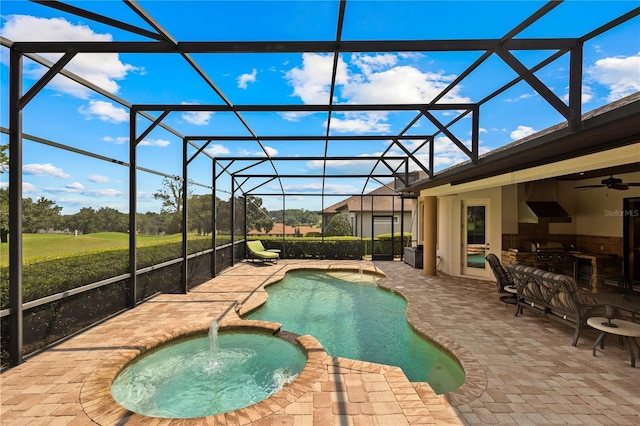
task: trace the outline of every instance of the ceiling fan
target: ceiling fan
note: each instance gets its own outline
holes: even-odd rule
[[[601,184],[587,185],[574,187],[577,189],[587,189],[605,187],[609,189],[618,190],[628,190],[630,186],[640,186],[640,182],[630,182],[624,183],[621,178],[616,178],[611,175],[610,177],[602,180]]]

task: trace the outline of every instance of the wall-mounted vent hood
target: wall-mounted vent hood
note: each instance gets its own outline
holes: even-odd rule
[[[525,204],[537,218],[539,223],[570,223],[572,220],[570,216],[558,202],[554,201],[527,201]]]
[[[560,204],[556,198],[556,182],[552,180],[530,182],[521,186],[519,193],[519,200],[525,200],[519,203],[518,218],[520,223],[570,223],[572,220],[569,214]]]

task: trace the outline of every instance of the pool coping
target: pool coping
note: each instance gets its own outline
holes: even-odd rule
[[[142,341],[138,345],[124,348],[106,360],[90,374],[83,384],[80,393],[80,403],[87,416],[98,424],[120,424],[127,422],[150,424],[183,424],[186,419],[173,419],[147,416],[133,412],[121,406],[111,395],[111,385],[117,376],[130,362],[147,352],[171,341],[206,334],[211,324],[207,324],[187,326],[159,333]],[[221,332],[237,331],[256,332],[275,335],[299,346],[305,354],[307,359],[305,366],[295,380],[276,393],[259,402],[231,412],[196,418],[207,420],[222,420],[230,415],[235,416],[242,424],[260,419],[282,409],[310,391],[325,370],[326,352],[320,343],[310,335],[301,336],[281,330],[280,323],[255,320],[227,320],[219,323],[218,328]]]

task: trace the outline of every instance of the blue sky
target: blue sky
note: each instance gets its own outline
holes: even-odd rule
[[[259,1],[211,2],[139,1],[139,5],[178,41],[232,41],[333,40],[336,33],[338,1]],[[342,40],[372,40],[500,38],[545,4],[538,1],[347,1]],[[340,54],[334,103],[426,103],[475,61],[483,52],[448,52],[382,53]],[[332,54],[240,54],[210,55],[194,54],[193,58],[232,104],[328,104]],[[23,113],[24,132],[122,162],[128,162],[129,109],[64,78],[56,77],[28,104]],[[133,104],[223,104],[221,99],[180,55],[88,54],[76,56],[65,68]],[[24,144],[24,197],[45,197],[63,206],[62,214],[72,214],[82,207],[111,207],[128,212],[128,168],[26,140]],[[640,19],[636,18],[584,44],[583,113],[640,90]],[[2,0],[0,32],[8,40],[92,40],[139,41],[145,38],[30,2]],[[481,107],[480,120],[480,147],[484,153],[561,122],[563,118],[523,81]],[[516,37],[579,37],[638,6],[638,1],[566,1]],[[362,112],[332,115],[330,133],[337,135],[397,134],[416,116],[416,112]],[[254,132],[261,135],[324,135],[327,123],[327,114],[245,113],[241,114]],[[494,54],[444,98],[444,102],[477,102],[518,75]],[[164,129],[153,130],[138,147],[139,165],[171,175],[181,175],[181,140]],[[173,113],[163,122],[185,135],[249,135],[248,131],[232,113]],[[312,176],[323,172],[321,163],[312,161],[277,162],[278,157],[323,156],[324,142],[267,141],[262,144],[282,172]],[[120,1],[74,1],[68,3],[144,28],[150,28],[129,8]],[[566,100],[568,88],[568,54],[535,73],[559,98]],[[333,142],[327,147],[328,155],[377,158],[390,142],[369,141],[357,143]],[[221,141],[212,143],[207,150],[213,156],[266,156],[256,142]],[[151,195],[160,187],[162,176],[139,172],[138,211],[158,211],[159,205]],[[436,139],[436,172],[467,159],[446,137]],[[8,48],[2,47],[0,59],[1,125],[8,128]],[[361,193],[365,184],[364,179],[329,179],[323,185],[329,194]],[[323,184],[321,179],[282,179],[282,185],[288,193],[318,193]],[[189,167],[189,177],[205,186],[211,185],[211,161],[201,155]],[[282,209],[281,185],[276,180],[260,187],[267,209]],[[350,174],[373,169],[373,161],[334,161],[327,171]],[[24,70],[24,92],[45,72],[43,67],[25,59]],[[321,209],[319,197],[287,197],[287,208]],[[554,53],[549,51],[512,52],[525,66],[532,66]],[[470,142],[471,120],[463,119],[452,129],[465,144]],[[406,134],[425,135],[435,132],[433,124],[422,118]],[[268,162],[250,169],[256,173],[272,173]],[[445,123],[453,118],[454,112],[433,113]],[[371,180],[364,191],[374,190],[380,183]],[[325,207],[345,197],[327,197]],[[258,179],[245,184],[247,189],[262,184]],[[192,186],[194,193],[209,191],[203,186]],[[7,173],[0,176],[0,185],[7,185]],[[221,180],[222,187],[229,189],[229,181]],[[421,140],[406,142],[416,148]],[[60,56],[40,55],[52,61]],[[415,153],[423,159],[425,148]],[[236,170],[249,165],[237,163]]]

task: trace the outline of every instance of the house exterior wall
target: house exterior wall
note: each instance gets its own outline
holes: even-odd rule
[[[452,275],[458,276],[463,275],[463,258],[462,254],[463,244],[462,226],[463,222],[462,211],[464,204],[486,203],[489,209],[487,219],[488,229],[487,242],[489,246],[489,251],[499,253],[502,249],[502,189],[499,187],[474,191],[439,198],[438,209],[438,231],[437,254],[440,258],[439,271]],[[487,268],[474,270],[474,276],[481,278],[490,278],[492,272]]]
[[[378,216],[391,215],[391,212],[377,212],[373,213],[364,211],[362,215],[352,211],[349,215],[349,220],[352,225],[352,231],[354,236],[369,238],[372,238],[372,219],[373,215]],[[404,232],[411,232],[412,216],[412,211],[405,211],[404,216],[404,230],[401,229],[401,218],[402,214],[399,212],[394,212],[394,227],[393,229],[395,233]],[[376,235],[383,233],[391,233],[391,228],[390,223],[387,227],[383,224],[376,224]],[[353,227],[354,223],[358,224],[354,230]]]
[[[421,191],[420,196],[438,196],[437,246],[433,248],[440,257],[439,271],[455,276],[462,276],[462,204],[485,199],[490,203],[489,232],[490,252],[498,253],[511,247],[508,243],[503,247],[504,236],[511,234],[515,236],[530,227],[543,228],[547,238],[565,242],[570,240],[584,250],[594,251],[602,249],[602,253],[616,254],[612,246],[623,239],[623,215],[636,213],[622,211],[624,198],[640,197],[640,186],[631,186],[628,190],[620,191],[603,188],[579,190],[575,186],[600,184],[602,177],[577,181],[556,181],[555,186],[555,198],[572,217],[572,223],[558,223],[526,225],[519,222],[519,206],[525,199],[523,187],[525,183],[567,174],[625,164],[634,159],[640,160],[640,143],[603,153],[599,153],[485,179],[455,186],[446,185]],[[626,182],[640,182],[640,171],[614,175]],[[492,279],[490,270],[486,269],[486,278]]]

